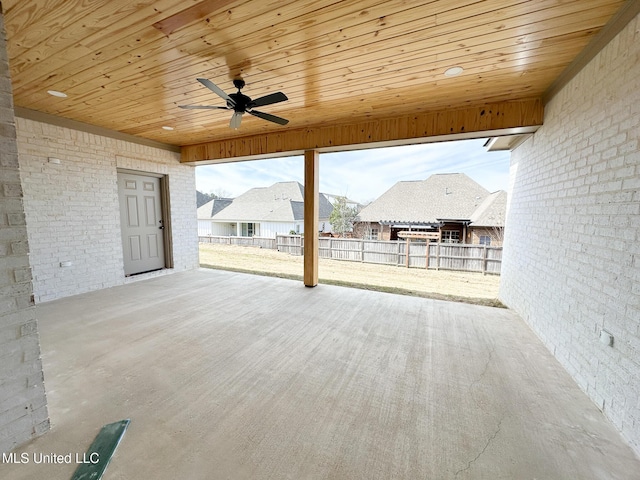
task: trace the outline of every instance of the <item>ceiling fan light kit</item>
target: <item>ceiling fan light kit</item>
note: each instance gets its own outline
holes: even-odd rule
[[[241,92],[245,85],[244,80],[240,79],[233,80],[234,86],[239,90],[235,93],[228,94],[211,81],[205,78],[196,78],[199,82],[219,96],[226,102],[226,106],[188,105],[178,107],[185,109],[213,109],[234,110],[229,126],[233,129],[239,129],[243,114],[248,113],[259,118],[281,125],[286,125],[289,120],[273,115],[255,110],[254,108],[282,102],[288,100],[284,93],[278,92],[266,95],[253,100]]]

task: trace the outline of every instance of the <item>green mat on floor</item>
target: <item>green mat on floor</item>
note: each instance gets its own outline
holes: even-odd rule
[[[110,461],[130,422],[129,418],[120,421],[105,425],[100,431],[87,451],[80,460],[81,462],[70,480],[100,480]]]

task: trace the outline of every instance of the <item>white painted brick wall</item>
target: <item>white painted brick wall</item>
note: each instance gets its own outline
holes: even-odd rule
[[[0,290],[2,294],[0,298],[0,452],[7,452],[49,429],[49,424],[44,386],[37,325],[32,297],[31,271],[29,261],[29,249],[20,178],[11,86],[9,80],[4,27],[0,4]]]
[[[179,164],[179,154],[159,149],[17,117],[18,147],[31,255],[35,299],[37,303],[125,283],[117,185],[117,169],[122,168],[168,175],[169,180],[173,246],[174,271],[198,268],[198,255],[195,189],[195,168]],[[48,157],[56,157],[61,163],[49,163]],[[61,262],[72,262],[70,267],[60,267]]]
[[[510,194],[501,281],[500,297],[509,306],[521,314],[583,389],[640,454],[640,147],[640,16],[636,18],[545,107],[544,126],[512,154]],[[599,333],[603,328],[613,334],[616,343],[611,348],[599,342]]]

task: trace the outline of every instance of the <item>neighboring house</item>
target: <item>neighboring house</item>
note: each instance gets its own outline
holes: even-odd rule
[[[302,234],[304,227],[304,187],[298,182],[278,182],[269,187],[260,187],[251,189],[234,199],[219,199],[211,201],[198,209],[198,215],[199,235],[246,236],[274,237],[278,234],[288,234],[293,231]],[[319,199],[319,226],[320,232],[330,232],[329,218],[333,207],[322,193]]]
[[[197,211],[198,231],[198,235],[202,236],[205,235],[212,235],[212,223],[211,221],[212,217],[232,203],[234,199],[226,198],[220,198],[211,200],[198,208]]]
[[[422,233],[429,237],[438,237],[442,242],[455,243],[481,243],[501,246],[506,204],[506,192],[500,191],[491,194],[476,182],[463,173],[454,174],[436,174],[423,181],[403,181],[396,184],[360,212],[355,228],[356,234],[364,238],[384,240],[396,240],[403,237],[408,230],[418,237]]]
[[[340,195],[330,194],[324,193],[323,195],[325,196],[332,205],[334,205],[337,199],[341,197],[343,197],[346,199],[346,203],[347,207],[354,208],[356,208],[359,212],[363,207],[363,205],[354,200],[350,199],[347,197]]]
[[[472,214],[469,225],[469,233],[472,237],[465,243],[502,246],[504,235],[504,223],[506,214],[507,192],[503,190],[499,190],[490,194]]]

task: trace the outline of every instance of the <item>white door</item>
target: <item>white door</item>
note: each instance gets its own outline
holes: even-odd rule
[[[129,275],[161,269],[165,267],[163,232],[164,227],[162,217],[160,178],[124,173],[118,173],[118,187],[120,206],[125,275]]]

